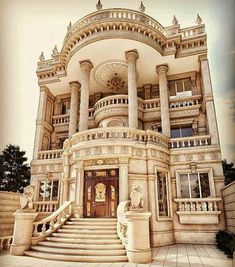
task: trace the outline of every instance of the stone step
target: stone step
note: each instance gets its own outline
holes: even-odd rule
[[[74,238],[58,237],[55,232],[55,234],[52,234],[52,237],[46,237],[45,240],[57,242],[73,243],[88,244],[121,244],[121,240],[119,239],[115,240],[111,239],[101,239],[103,240],[97,239],[86,239]]]
[[[80,225],[73,222],[66,222],[65,226],[72,226],[69,228],[78,229],[83,229],[90,230],[88,229],[92,230],[90,229],[96,230],[94,229],[99,230],[113,230],[117,228],[117,226],[115,225],[98,225],[94,224],[90,225]]]
[[[7,203],[7,204],[0,205],[0,209],[2,213],[3,212],[7,211],[8,213],[8,211],[12,213],[13,214],[18,208],[19,210],[19,206],[13,206]]]
[[[116,218],[70,218],[70,221],[74,221],[85,222],[115,222],[116,224],[117,220]]]
[[[113,256],[111,255],[120,256],[125,256],[126,254],[126,250],[124,249],[114,250],[110,249],[102,250],[95,250],[79,249],[65,248],[61,248],[41,246],[40,245],[38,246],[33,246],[32,245],[31,250],[36,251],[52,253],[68,255],[75,255],[88,256],[86,255],[93,256]]]
[[[3,217],[13,217],[13,213],[15,212],[11,211],[0,211],[0,215],[1,219]]]
[[[42,241],[37,243],[39,244],[37,245],[50,247],[65,248],[79,249],[92,250],[114,250],[125,249],[125,246],[122,244],[87,244],[69,243],[58,242],[48,241]]]
[[[53,233],[52,236],[59,237],[72,238],[77,239],[97,239],[97,238],[101,240],[104,239],[104,240],[111,239],[119,239],[117,234],[109,235],[105,234],[107,235],[88,234],[73,233],[55,232],[57,233]]]
[[[79,262],[98,262],[96,263],[105,262],[127,262],[127,256],[113,256],[115,255],[109,256],[84,256],[70,255],[66,255],[50,253],[34,251],[27,251],[23,253],[27,256],[30,256],[43,259],[56,260],[60,261]]]
[[[77,225],[81,226],[79,225],[84,226],[82,225],[91,226],[95,226],[93,225],[100,226],[115,226],[116,228],[117,223],[112,221],[111,222],[107,221],[93,221],[95,222],[89,221],[90,222],[84,221],[72,221],[70,220],[66,222],[66,224],[73,225]]]
[[[14,220],[15,220],[13,216],[9,217],[0,217],[0,224],[13,224],[14,226]]]
[[[57,230],[57,232],[62,233],[67,233],[82,234],[82,235],[84,234],[103,235],[117,235],[117,233],[116,229],[114,230],[84,230],[74,229],[66,228],[62,227],[62,228]]]
[[[14,223],[6,223],[4,224],[0,224],[0,231],[5,230],[13,230],[14,226]]]

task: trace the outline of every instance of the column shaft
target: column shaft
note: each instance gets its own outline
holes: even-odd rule
[[[125,54],[128,66],[128,111],[129,127],[138,129],[138,111],[137,92],[137,81],[136,83],[137,78],[136,65],[136,60],[138,59],[138,55],[137,50],[129,50],[131,51],[126,51]]]
[[[210,75],[208,60],[204,57],[201,61],[201,68],[202,80],[204,91],[204,96],[206,109],[207,121],[209,132],[211,136],[211,143],[214,144],[219,144],[219,140],[217,124],[215,108],[213,99],[213,95],[211,82]]]
[[[77,128],[78,112],[78,100],[79,90],[80,84],[77,82],[72,82],[70,83],[71,91],[71,95],[70,110],[70,114],[69,131],[69,137],[70,137],[75,133],[76,133]]]
[[[167,81],[167,74],[168,66],[166,65],[159,65],[161,66],[156,66],[156,70],[158,74],[159,80],[159,86],[160,100],[161,120],[162,129],[162,133],[168,137],[172,136],[171,135],[170,128],[170,124],[169,105],[169,99]]]
[[[119,202],[128,200],[129,199],[128,184],[128,159],[119,159],[120,164],[119,165]]]
[[[89,102],[89,98],[90,78],[90,72],[93,67],[92,63],[88,60],[86,60],[80,62],[81,70],[81,89],[80,108],[79,128],[79,131],[83,131],[88,129],[88,114]]]

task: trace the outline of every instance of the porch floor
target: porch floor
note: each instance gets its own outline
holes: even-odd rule
[[[1,267],[39,267],[43,266],[58,267],[109,267],[148,267],[152,266],[157,267],[168,267],[172,266],[183,267],[232,267],[232,260],[227,258],[225,254],[218,250],[215,246],[211,245],[200,245],[178,244],[175,245],[168,246],[157,248],[153,248],[152,252],[152,262],[148,264],[119,263],[81,263],[52,261],[39,259],[23,256],[13,256],[8,253],[9,252],[3,251],[0,254],[0,263]]]

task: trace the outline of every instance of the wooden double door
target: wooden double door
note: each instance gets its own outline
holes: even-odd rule
[[[116,217],[116,214],[119,196],[118,177],[118,169],[106,169],[102,170],[91,170],[85,171],[84,192],[84,217]]]

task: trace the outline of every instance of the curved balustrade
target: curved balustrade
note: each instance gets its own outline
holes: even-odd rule
[[[52,212],[56,211],[59,205],[58,201],[35,201],[37,202],[33,202],[33,205],[36,212]]]
[[[120,202],[117,208],[117,233],[119,237],[124,245],[127,245],[128,241],[127,233],[128,227],[127,223],[127,219],[125,215],[125,212],[128,211],[128,206],[129,208],[130,201],[128,200],[129,201],[124,201]]]
[[[191,147],[202,146],[206,146],[211,145],[211,137],[210,135],[206,135],[204,136],[195,136],[187,137],[177,138],[173,138],[170,140],[171,146],[172,149],[177,148]]]
[[[33,223],[34,230],[33,231],[33,238],[36,239],[45,237],[57,230],[57,229],[61,227],[61,225],[65,223],[68,219],[72,215],[73,201],[66,201],[60,208],[53,213],[47,217],[37,222]],[[39,229],[40,226],[40,231]]]
[[[165,136],[159,133],[149,130],[143,131],[145,130],[138,130],[125,127],[109,127],[107,128],[100,128],[92,129],[87,131],[79,132],[73,135],[71,141],[73,145],[77,144],[81,142],[102,140],[106,140],[112,142],[115,140],[119,140],[122,141],[127,140],[145,142],[143,143],[151,142],[158,145],[168,148],[169,146],[169,139]]]
[[[61,158],[61,156],[63,151],[62,149],[60,150],[53,150],[39,151],[38,154],[38,159],[52,159]]]

